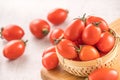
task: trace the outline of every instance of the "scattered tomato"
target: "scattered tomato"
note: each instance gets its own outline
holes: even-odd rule
[[[88,76],[88,80],[118,80],[118,76],[119,76],[117,71],[115,69],[107,68],[101,68],[99,69],[98,69],[94,71]]]
[[[45,54],[42,58],[42,63],[44,67],[48,70],[49,70],[53,69],[57,67],[59,62],[58,58],[56,54],[56,52],[51,52],[47,54]]]
[[[76,46],[72,41],[66,39],[62,39],[57,45],[58,46],[56,46],[58,51],[60,55],[64,57],[64,58],[73,59],[77,57],[77,53],[75,49],[75,45]]]
[[[96,48],[92,46],[88,45],[83,45],[80,50],[79,56],[80,60],[85,61],[87,61],[95,59],[100,57],[100,55]]]
[[[108,31],[109,29],[109,27],[106,21],[103,19],[99,17],[95,16],[88,16],[86,19],[86,26],[90,24],[95,22],[99,22],[99,27],[100,27],[102,31]]]
[[[75,41],[81,37],[83,31],[85,26],[84,22],[80,19],[78,19],[74,20],[71,24],[68,25],[64,32],[64,36],[67,40],[68,39],[72,41]]]
[[[93,24],[88,24],[90,25],[87,25],[83,31],[82,35],[82,39],[85,44],[90,45],[94,45],[99,41],[101,34],[101,28],[100,30],[99,25],[97,26]]]
[[[115,43],[115,38],[110,32],[106,31],[107,32],[103,32],[101,35],[101,37],[99,41],[96,45],[99,50],[104,53],[106,53],[110,51],[113,47]]]
[[[50,12],[49,13],[48,15],[47,18],[52,24],[57,25],[58,25],[64,22],[66,19],[68,15],[68,11],[64,9],[60,8],[57,8],[52,11]]]
[[[26,44],[27,43],[21,40],[13,40],[9,42],[5,45],[5,46],[3,50],[3,55],[7,58],[11,60],[16,59],[21,56],[24,52]]]
[[[2,28],[1,31],[1,37],[7,40],[8,41],[20,39],[24,36],[24,31],[20,26],[11,24],[10,25],[6,25],[8,26]]]
[[[52,52],[56,52],[55,47],[56,46],[51,46],[47,48],[46,48],[43,53],[42,57],[46,54]]]
[[[50,38],[49,36],[50,40],[50,41],[53,45],[58,44],[58,43],[64,36],[64,31],[62,29],[58,28],[54,29],[50,34]]]
[[[45,20],[39,19],[35,19],[37,20],[33,20],[30,24],[30,27],[29,27],[32,34],[37,38],[42,38],[46,36],[50,31],[50,26]]]

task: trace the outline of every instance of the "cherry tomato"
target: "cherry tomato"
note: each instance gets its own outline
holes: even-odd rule
[[[83,42],[88,45],[94,45],[99,41],[101,34],[101,28],[100,30],[99,25],[97,26],[92,24],[88,24],[90,25],[86,26],[84,30],[83,29],[82,38]]]
[[[7,58],[11,60],[16,59],[22,55],[24,53],[26,42],[25,42],[21,40],[13,40],[9,42],[5,45],[5,46],[3,50],[3,55]]]
[[[107,68],[102,68],[98,69],[92,72],[88,77],[89,79],[87,80],[118,80],[118,76],[119,76],[117,71],[115,69]]]
[[[99,17],[95,16],[88,16],[86,19],[86,25],[88,25],[95,22],[99,22],[100,23],[99,26],[100,27],[102,31],[108,31],[109,29],[109,27],[106,21],[103,19]]]
[[[48,15],[47,18],[52,24],[57,25],[58,25],[64,22],[66,19],[68,15],[68,11],[64,9],[60,8],[57,8],[52,11],[50,12],[49,13]]]
[[[107,32],[103,32],[101,35],[101,37],[99,41],[96,45],[99,50],[104,53],[106,53],[110,51],[113,47],[115,43],[115,38],[110,32],[106,31]]]
[[[80,60],[85,61],[87,61],[95,59],[100,57],[100,55],[96,48],[92,46],[88,45],[83,45],[80,51],[79,56]]]
[[[71,41],[66,39],[62,39],[57,45],[57,49],[61,56],[63,56],[65,58],[69,59],[73,59],[77,57],[77,53],[75,48],[75,44]]]
[[[57,67],[59,62],[58,58],[56,54],[56,52],[51,52],[47,54],[45,54],[42,58],[42,63],[44,67],[48,70],[49,70],[53,69]]]
[[[68,25],[64,32],[64,36],[67,40],[68,39],[72,41],[75,41],[81,37],[83,31],[85,26],[84,22],[80,19],[78,19],[74,20],[71,24]]]
[[[35,19],[37,20],[33,20],[30,24],[30,30],[33,35],[37,38],[42,38],[46,36],[50,31],[50,26],[45,20],[39,19]]]
[[[1,29],[1,37],[7,40],[8,41],[20,39],[24,36],[24,31],[20,26],[11,24],[9,25],[8,25],[5,27]]]
[[[46,48],[43,53],[42,57],[46,54],[52,52],[56,52],[55,47],[56,46],[51,46],[47,48]]]
[[[54,29],[50,34],[50,42],[53,44],[57,44],[64,36],[64,31],[62,29],[58,28],[56,29]]]

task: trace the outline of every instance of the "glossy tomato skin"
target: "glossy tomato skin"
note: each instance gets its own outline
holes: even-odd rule
[[[105,33],[104,31],[101,35],[101,37],[99,41],[96,45],[99,50],[104,53],[108,53],[113,47],[115,43],[115,38],[110,32],[106,31]]]
[[[56,46],[59,53],[59,54],[65,58],[69,59],[73,59],[77,57],[77,53],[75,49],[75,44],[71,41],[66,39],[62,39],[57,45],[58,46]]]
[[[24,36],[24,33],[25,35],[24,31],[20,26],[11,24],[9,25],[7,25],[7,26],[3,28],[2,33],[2,37],[8,41],[20,39]]]
[[[53,69],[57,67],[59,62],[58,58],[56,54],[56,52],[51,52],[47,54],[45,54],[42,58],[42,63],[44,67],[48,70],[49,70]]]
[[[50,34],[50,38],[49,36],[50,41],[53,45],[57,44],[57,40],[58,41],[64,37],[64,31],[62,29],[58,28],[54,29]]]
[[[7,58],[11,60],[16,59],[22,55],[23,55],[25,48],[25,43],[21,40],[11,40],[13,41],[9,41],[5,46],[3,50],[3,55]]]
[[[84,30],[83,29],[82,38],[83,42],[88,45],[94,45],[99,41],[101,34],[101,28],[100,30],[99,26],[96,26],[92,24],[88,24],[90,25],[86,26]]]
[[[52,52],[56,52],[55,47],[56,46],[51,46],[47,48],[43,51],[42,57],[46,54]]]
[[[57,8],[48,13],[47,19],[53,24],[56,25],[58,25],[64,22],[66,19],[68,15],[68,11],[64,9],[60,8]]]
[[[80,19],[78,19],[74,20],[71,24],[68,25],[64,32],[64,37],[69,40],[74,41],[75,41],[81,37],[83,31],[85,26],[84,22]]]
[[[100,56],[100,55],[96,48],[92,46],[88,45],[83,45],[80,51],[79,56],[80,60],[85,61],[87,61],[99,58]]]
[[[119,76],[117,71],[113,69],[109,68],[101,68],[99,69],[98,69],[94,71],[88,76],[89,80],[118,80],[118,76]]]
[[[31,22],[29,27],[31,32],[36,38],[40,38],[40,39],[46,36],[50,31],[50,25],[44,20],[40,19],[36,19]]]
[[[86,19],[86,26],[92,23],[96,22],[100,22],[99,27],[100,27],[102,31],[108,31],[109,29],[109,27],[106,21],[103,19],[99,17],[95,16],[88,16]]]

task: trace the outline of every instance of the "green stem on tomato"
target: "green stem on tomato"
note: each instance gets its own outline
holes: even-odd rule
[[[84,13],[81,19],[85,24],[86,19],[86,17],[85,19],[86,13]]]
[[[25,45],[26,47],[26,45],[28,41],[29,40],[24,40],[26,41],[23,41]]]
[[[54,39],[54,45],[58,44],[64,37],[63,33],[58,39]]]
[[[45,37],[49,32],[50,31],[46,28],[42,29],[42,32]]]
[[[97,27],[99,27],[99,26],[101,22],[93,22],[92,24]]]
[[[4,28],[2,27],[0,30],[0,38],[3,39],[2,34],[2,32]]]

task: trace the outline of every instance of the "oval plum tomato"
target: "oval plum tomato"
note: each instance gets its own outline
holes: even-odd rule
[[[104,31],[101,35],[101,38],[100,39],[96,45],[99,50],[104,53],[106,53],[110,51],[113,47],[115,43],[115,38],[110,32],[106,31],[105,33]]]
[[[100,27],[102,31],[108,31],[109,29],[109,27],[106,21],[103,19],[99,17],[95,16],[88,16],[86,19],[86,26],[92,23],[96,22],[100,22],[99,27]]]
[[[88,45],[83,45],[80,50],[79,56],[80,60],[85,61],[87,61],[95,59],[100,57],[100,55],[96,48],[92,46]]]
[[[71,41],[66,39],[62,39],[57,45],[58,46],[56,46],[59,53],[59,54],[65,58],[69,59],[73,59],[77,57],[77,53],[75,49],[75,44]]]
[[[1,37],[7,40],[8,41],[20,39],[24,36],[24,31],[20,26],[11,24],[10,25],[6,25],[8,26],[2,28],[1,31]]]
[[[90,25],[87,25],[83,31],[82,35],[82,39],[85,44],[90,45],[94,45],[99,41],[101,34],[101,28],[100,30],[99,25],[97,26],[93,24],[88,24]]]
[[[28,41],[25,42],[21,40],[13,40],[9,42],[5,45],[5,46],[3,50],[3,55],[7,58],[11,60],[16,59],[21,56],[24,52],[26,43]]]
[[[56,52],[51,52],[47,54],[45,54],[42,58],[42,63],[44,67],[48,70],[49,70],[53,69],[57,67],[59,62],[58,58],[56,54]]]
[[[101,69],[97,69],[91,73],[90,74],[88,77],[88,80],[118,80],[118,76],[119,76],[118,72],[114,69],[108,68],[99,68]]]
[[[67,40],[68,39],[72,41],[75,41],[81,37],[83,31],[85,26],[84,22],[80,19],[78,19],[74,20],[71,24],[68,25],[64,32],[64,36]]]
[[[37,20],[33,20],[30,24],[30,27],[29,27],[32,34],[37,38],[42,38],[46,36],[50,31],[50,26],[45,20],[39,19],[35,19]]]
[[[54,29],[50,34],[50,42],[53,44],[57,44],[64,36],[64,31],[62,29],[58,28]]]
[[[68,11],[64,9],[60,8],[57,8],[53,10],[54,11],[49,12],[47,18],[52,24],[57,25],[58,25],[64,22],[66,19],[68,15]]]
[[[43,53],[42,57],[46,54],[52,52],[56,52],[55,47],[56,46],[51,46],[47,48],[46,48]]]

